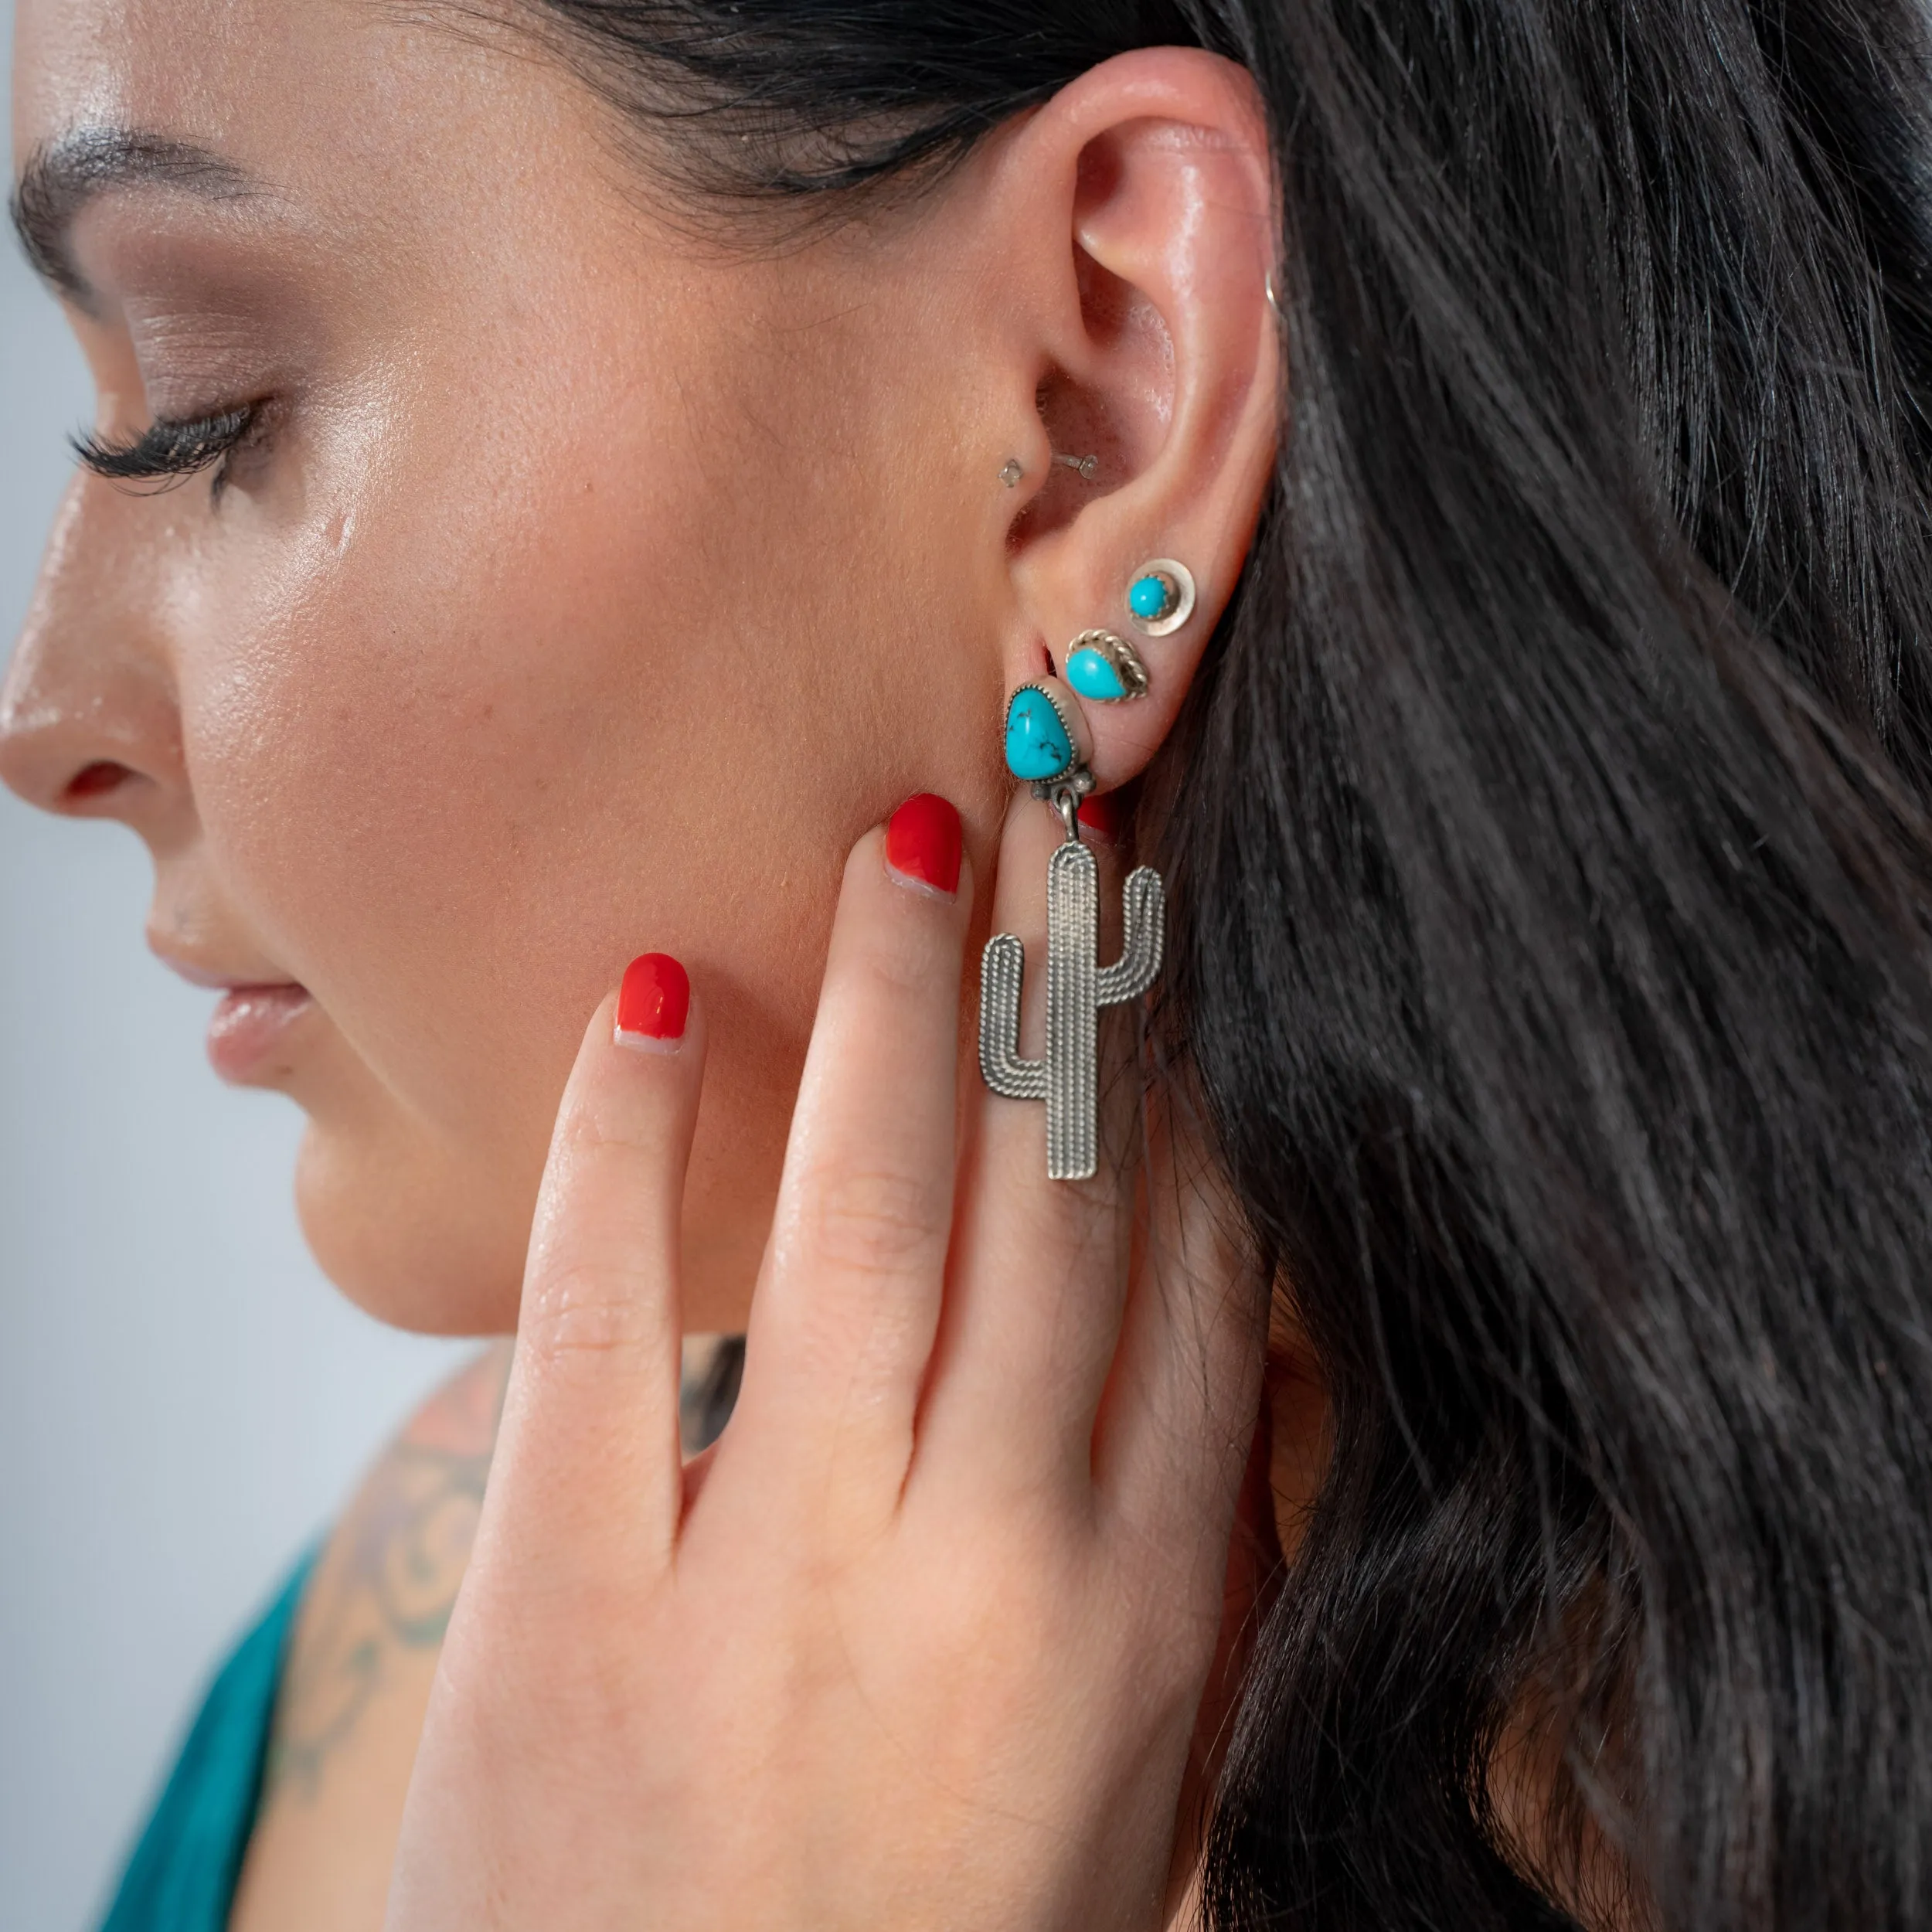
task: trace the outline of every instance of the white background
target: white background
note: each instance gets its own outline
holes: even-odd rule
[[[0,793],[0,1932],[77,1932],[91,1922],[208,1667],[327,1518],[383,1436],[463,1349],[386,1332],[338,1299],[301,1249],[289,1196],[298,1117],[278,1098],[227,1093],[206,1068],[200,1039],[211,998],[179,984],[146,954],[140,937],[149,874],[138,841],[118,828],[47,820]],[[7,651],[27,603],[40,545],[69,467],[63,439],[90,414],[86,371],[58,314],[11,245],[0,240],[0,653]],[[10,45],[12,0],[0,0],[0,39]]]

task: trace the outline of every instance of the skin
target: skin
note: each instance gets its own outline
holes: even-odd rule
[[[1189,560],[1201,604],[1182,632],[1147,645],[1150,696],[1089,716],[1102,784],[1131,781],[1160,746],[1240,569],[1271,464],[1280,370],[1261,283],[1269,257],[1266,145],[1245,78],[1210,57],[1167,49],[1110,63],[992,139],[920,203],[777,248],[708,236],[651,182],[590,90],[520,37],[327,0],[24,0],[16,9],[15,169],[81,128],[126,127],[208,148],[244,180],[113,185],[75,210],[67,308],[97,377],[103,434],[260,401],[263,428],[227,471],[162,493],[76,476],[0,701],[0,777],[37,805],[131,825],[154,854],[153,944],[179,966],[236,982],[299,981],[315,1002],[252,1080],[289,1094],[308,1116],[298,1193],[306,1236],[342,1289],[386,1321],[451,1333],[505,1334],[515,1325],[546,1151],[586,1019],[639,950],[675,953],[699,989],[708,1047],[675,1230],[678,1326],[734,1333],[750,1318],[848,852],[908,793],[940,792],[963,815],[971,876],[994,880],[1012,788],[997,756],[1002,699],[1080,629],[1121,621],[1124,586],[1149,555]],[[244,1928],[376,1924],[437,1647],[379,1628],[376,1688],[304,1774],[303,1711],[285,1696],[273,1790],[236,1910]],[[414,1424],[348,1512],[304,1612],[294,1676],[321,1682],[423,1482],[448,1483],[453,1524],[487,1464],[502,1352]],[[1320,1400],[1291,1338],[1277,1337],[1274,1512],[1250,1498],[1253,1539],[1288,1532],[1319,1458]],[[992,915],[989,893],[962,902],[954,944],[971,957]],[[468,1553],[467,1519],[437,1552],[446,1600]],[[1051,464],[1054,448],[1100,456],[1092,483]],[[1230,1631],[1253,1606],[1252,1577],[1231,1597]],[[948,1009],[963,1039],[971,986]]]

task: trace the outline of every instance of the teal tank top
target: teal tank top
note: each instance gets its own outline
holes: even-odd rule
[[[265,1613],[220,1666],[125,1869],[101,1932],[224,1932],[257,1804],[286,1645],[313,1558],[302,1560]]]

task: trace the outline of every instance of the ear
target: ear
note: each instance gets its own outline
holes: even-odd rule
[[[1091,768],[1104,790],[1137,776],[1166,736],[1247,556],[1277,451],[1281,358],[1278,319],[1268,300],[1275,202],[1264,118],[1251,78],[1235,64],[1199,50],[1155,48],[1110,60],[1072,83],[1018,130],[998,166],[989,206],[1008,229],[1005,291],[1022,311],[1010,342],[1013,446],[1024,468],[1006,543],[1012,604],[1002,648],[1009,690],[1051,668],[1065,679],[1069,642],[1097,627],[1126,640],[1146,668],[1146,694],[1114,702],[1080,699],[1092,742]],[[1146,635],[1131,621],[1129,587],[1155,558],[1179,561],[1194,579],[1192,614],[1164,635]],[[1096,459],[1090,478],[1051,461],[1053,453]]]

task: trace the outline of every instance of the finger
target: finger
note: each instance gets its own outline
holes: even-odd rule
[[[1266,1353],[1267,1293],[1236,1201],[1212,1152],[1212,1137],[1192,1111],[1187,1090],[1163,1080],[1147,1111],[1143,1231],[1117,1355],[1097,1422],[1094,1444],[1095,1482],[1107,1507],[1128,1516],[1160,1546],[1216,1568],[1252,1442]]]
[[[526,1265],[515,1355],[486,1503],[485,1527],[494,1547],[554,1587],[580,1577],[586,1565],[621,1576],[665,1560],[676,1537],[682,1492],[678,1406],[681,1330],[678,1292],[679,1235],[685,1175],[702,1085],[706,1045],[702,1012],[677,961],[653,954],[632,963],[619,995],[602,1004],[587,1029],[557,1115]]]
[[[951,1220],[956,1153],[959,1003],[971,887],[956,811],[927,794],[906,801],[886,828],[862,838],[848,862],[764,1268],[751,1313],[743,1386],[731,1431],[763,1482],[781,1476],[815,1481],[832,1458],[879,1495],[896,1498],[910,1445],[913,1420],[938,1317]]]
[[[945,1334],[922,1429],[921,1455],[1010,1490],[1035,1491],[1043,1483],[1089,1481],[1091,1427],[1117,1336],[1131,1233],[1132,1080],[1118,1033],[1110,1025],[1100,1032],[1100,1160],[1090,1180],[1049,1179],[1046,1106],[977,1089]],[[1057,814],[1022,794],[1009,812],[992,908],[995,930],[1019,937],[1025,951],[1021,1055],[1044,1056],[1048,864],[1065,837]],[[1117,953],[1118,849],[1094,844],[1104,961]]]

